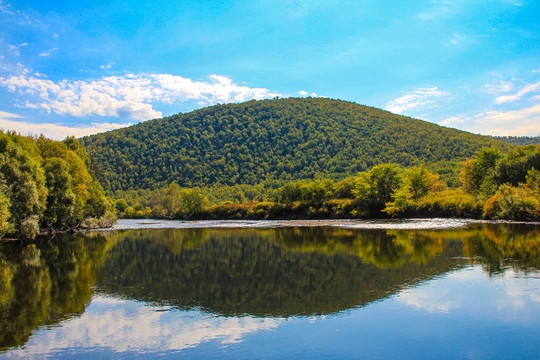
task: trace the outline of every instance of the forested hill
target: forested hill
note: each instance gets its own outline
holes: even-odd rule
[[[533,145],[540,145],[540,136],[493,136],[495,139],[512,144],[520,146]]]
[[[488,146],[504,149],[512,146],[494,139],[440,126],[350,102],[321,98],[287,98],[212,106],[187,113],[141,123],[133,126],[82,138],[81,141],[99,167],[102,186],[108,190],[150,188],[166,185],[173,181],[184,187],[218,184],[226,185],[259,183],[274,180],[285,180],[321,177],[339,178],[366,170],[379,163],[396,163],[406,166],[422,163],[427,164],[451,160],[463,160],[476,154],[481,147]]]

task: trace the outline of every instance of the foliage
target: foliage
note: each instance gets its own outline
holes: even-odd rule
[[[375,166],[368,172],[360,173],[358,176],[353,193],[356,197],[367,209],[371,213],[381,211],[385,206],[385,204],[391,201],[394,191],[400,187],[401,181],[401,169],[395,164],[384,164]]]
[[[87,217],[101,218],[111,209],[99,183],[90,173],[86,164],[90,162],[86,152],[73,138],[68,138],[65,143],[47,139],[42,136],[38,138],[26,137],[10,132],[0,132],[0,189],[3,193],[0,197],[0,235],[4,236],[7,234],[32,240],[38,232],[40,226],[63,228],[74,226]]]
[[[511,144],[520,146],[533,145],[540,145],[540,136],[492,136],[494,139],[505,142]]]
[[[12,230],[13,225],[10,221],[11,214],[9,210],[11,203],[9,197],[5,193],[5,185],[0,181],[0,238],[3,238],[4,235]],[[2,176],[0,173],[0,178]]]
[[[526,177],[530,169],[540,169],[540,146],[530,145],[523,147],[517,147],[511,150],[497,165],[494,171],[494,180],[499,185],[510,183],[511,185],[515,186],[526,181]]]
[[[148,121],[129,127],[86,137],[80,140],[100,169],[100,178],[105,189],[112,191],[162,188],[174,181],[182,188],[243,185],[253,185],[278,181],[280,186],[289,181],[305,179],[325,179],[340,180],[383,163],[395,163],[406,166],[465,160],[483,147],[508,149],[512,146],[489,138],[393,114],[385,111],[348,102],[321,98],[290,98],[247,102],[239,104],[218,105],[161,119]]]
[[[439,176],[430,172],[422,165],[405,170],[400,188],[395,189],[392,195],[393,201],[387,202],[386,207],[382,210],[392,216],[401,215],[409,213],[413,210],[414,201],[436,190],[442,190],[445,186],[439,180]]]
[[[493,193],[496,187],[493,177],[493,173],[496,165],[503,155],[497,149],[487,148],[483,148],[473,160],[467,160],[464,165],[460,177],[464,190],[469,193],[478,194],[484,194],[489,195]]]
[[[509,184],[504,184],[500,186],[498,191],[490,198],[486,202],[484,208],[484,217],[495,219],[531,220],[540,220],[540,172],[531,168],[526,178],[526,183],[514,187]]]

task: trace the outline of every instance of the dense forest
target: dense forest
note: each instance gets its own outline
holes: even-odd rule
[[[5,133],[0,131],[0,237],[10,236],[28,239],[33,239],[42,227],[61,229],[77,226],[90,227],[101,225],[110,225],[115,218],[113,209],[104,195],[102,187],[89,170],[90,160],[85,150],[76,139],[69,137],[61,142],[48,139],[42,136],[38,138],[22,136],[11,132]]]
[[[323,178],[339,180],[384,163],[395,163],[405,167],[423,164],[439,169],[441,176],[453,170],[458,162],[466,160],[485,146],[507,151],[511,145],[489,138],[390,113],[386,111],[349,102],[322,98],[287,98],[212,106],[188,113],[145,122],[129,127],[79,139],[99,167],[99,180],[107,191],[147,189],[155,189],[175,182],[181,187],[221,185],[252,185],[275,182],[278,186],[292,180]]]
[[[165,187],[152,190],[117,192],[115,205],[121,216],[129,218],[142,218],[146,217],[186,219],[303,219],[336,218],[427,217],[459,217],[540,221],[540,170],[540,146],[530,145],[525,147],[516,147],[505,154],[494,148],[483,148],[474,156],[462,163],[458,174],[459,186],[450,186],[437,174],[422,165],[405,168],[396,164],[381,164],[340,181],[325,179],[291,181],[275,189],[263,185],[198,188],[182,188],[174,182]]]
[[[510,144],[522,146],[531,145],[540,145],[540,136],[493,136],[493,138]]]

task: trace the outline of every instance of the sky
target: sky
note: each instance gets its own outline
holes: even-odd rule
[[[0,129],[61,139],[69,135],[80,137],[216,104],[279,97],[326,97],[356,102],[446,126],[486,135],[540,136],[540,0],[488,0],[332,1],[328,0],[178,1],[165,0],[141,1],[114,0],[44,1],[21,0],[17,1],[0,0]]]

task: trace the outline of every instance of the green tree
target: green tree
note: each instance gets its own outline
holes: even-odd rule
[[[520,183],[524,183],[526,181],[526,177],[529,171],[534,168],[536,169],[540,169],[540,145],[537,146],[533,145],[528,145],[530,146],[518,147],[513,149],[503,158],[499,161],[494,172],[494,179],[498,185],[509,183],[514,186],[516,186]]]
[[[386,203],[391,202],[394,191],[400,187],[401,181],[400,168],[395,164],[385,164],[374,166],[369,172],[359,173],[356,184],[353,192],[357,199],[366,206],[369,212],[376,213],[384,208]]]
[[[26,238],[33,238],[40,229],[36,229],[35,222],[42,214],[45,208],[45,202],[47,191],[45,184],[44,172],[42,168],[42,159],[39,154],[39,150],[33,140],[11,133],[6,133],[0,132],[0,171],[6,184],[6,194],[10,204],[9,211],[11,214],[11,223],[15,231]]]
[[[173,218],[179,210],[181,205],[181,192],[180,188],[178,184],[174,183],[169,184],[169,187],[163,191],[162,199],[161,204],[164,210],[165,210],[166,216]]]
[[[179,203],[180,207],[180,211],[186,216],[190,218],[194,217],[202,213],[204,209],[208,202],[206,198],[202,193],[198,187],[193,189],[182,189],[180,193],[180,199]]]
[[[74,225],[75,221],[74,215],[75,209],[75,195],[72,190],[72,180],[68,170],[68,166],[65,160],[58,158],[50,158],[45,160],[44,165],[46,179],[46,183],[48,190],[46,209],[43,218],[43,223],[56,227],[64,227]]]
[[[11,231],[13,226],[10,220],[11,216],[10,209],[11,204],[10,199],[6,196],[5,191],[6,191],[6,187],[3,180],[3,176],[0,172],[0,238],[3,238],[5,234]]]
[[[465,192],[477,194],[481,193],[489,195],[496,191],[496,185],[493,176],[496,164],[503,156],[498,149],[490,148],[483,148],[473,160],[467,160],[464,164],[463,169],[460,175],[460,179]]]

